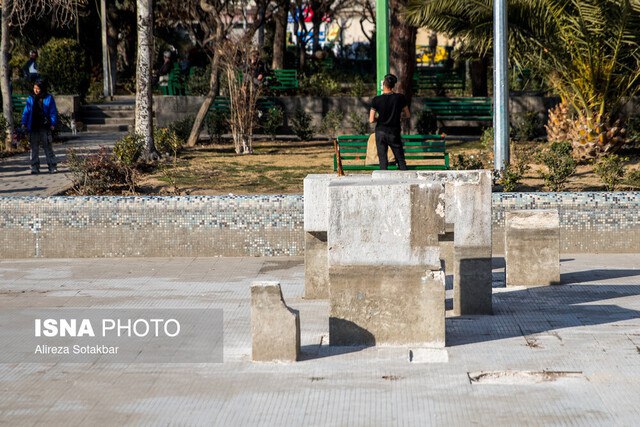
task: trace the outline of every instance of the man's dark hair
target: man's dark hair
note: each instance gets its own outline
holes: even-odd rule
[[[392,74],[386,74],[383,81],[384,86],[390,89],[393,89],[398,80],[396,76]]]

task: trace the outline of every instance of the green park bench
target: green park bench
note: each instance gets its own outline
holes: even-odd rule
[[[439,135],[402,135],[406,161],[408,170],[449,170],[449,155],[446,151],[445,139]],[[341,135],[336,138],[336,152],[334,156],[334,171],[351,170],[379,170],[379,164],[365,165],[369,135]],[[397,165],[389,164],[389,170],[397,170]]]
[[[417,93],[424,93],[430,90],[439,93],[448,90],[456,89],[461,90],[465,90],[465,78],[464,69],[455,70],[449,69],[445,69],[441,67],[417,67],[414,73],[413,79],[414,91]]]
[[[424,100],[424,110],[432,113],[436,121],[441,124],[445,121],[462,121],[491,122],[493,118],[493,108],[492,99],[487,97],[447,98],[449,97],[437,97],[433,98],[428,98]]]
[[[297,71],[294,69],[273,69],[272,72],[272,82],[269,86],[270,89],[274,91],[294,91],[299,88],[299,84],[297,75]]]
[[[23,111],[25,107],[27,99],[29,95],[25,94],[13,94],[12,97],[13,112],[22,114]]]
[[[167,85],[161,85],[160,90],[163,95],[170,95],[177,96],[186,94],[186,85],[183,79],[182,73],[178,63],[175,63],[173,68],[168,75],[168,81]]]

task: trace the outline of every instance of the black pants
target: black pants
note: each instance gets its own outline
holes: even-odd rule
[[[404,152],[401,137],[399,133],[392,133],[382,130],[375,130],[376,144],[380,167],[381,170],[388,170],[388,159],[387,152],[389,147],[390,147],[396,159],[399,170],[407,170]]]

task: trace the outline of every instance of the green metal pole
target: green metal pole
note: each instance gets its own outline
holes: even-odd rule
[[[389,23],[388,14],[389,16],[388,0],[376,0],[376,60],[377,82],[377,93],[378,95],[382,93],[382,87],[381,83],[385,75],[389,73]]]

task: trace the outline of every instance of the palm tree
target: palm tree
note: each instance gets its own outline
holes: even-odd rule
[[[600,154],[617,150],[622,143],[616,122],[620,117],[621,108],[640,88],[640,0],[509,0],[508,5],[510,60],[515,64],[526,63],[541,73],[573,112],[572,125],[567,135],[582,158],[596,157]],[[460,38],[469,46],[481,54],[489,53],[492,46],[492,0],[482,0],[467,2],[452,0],[411,0],[406,12],[410,21]]]

